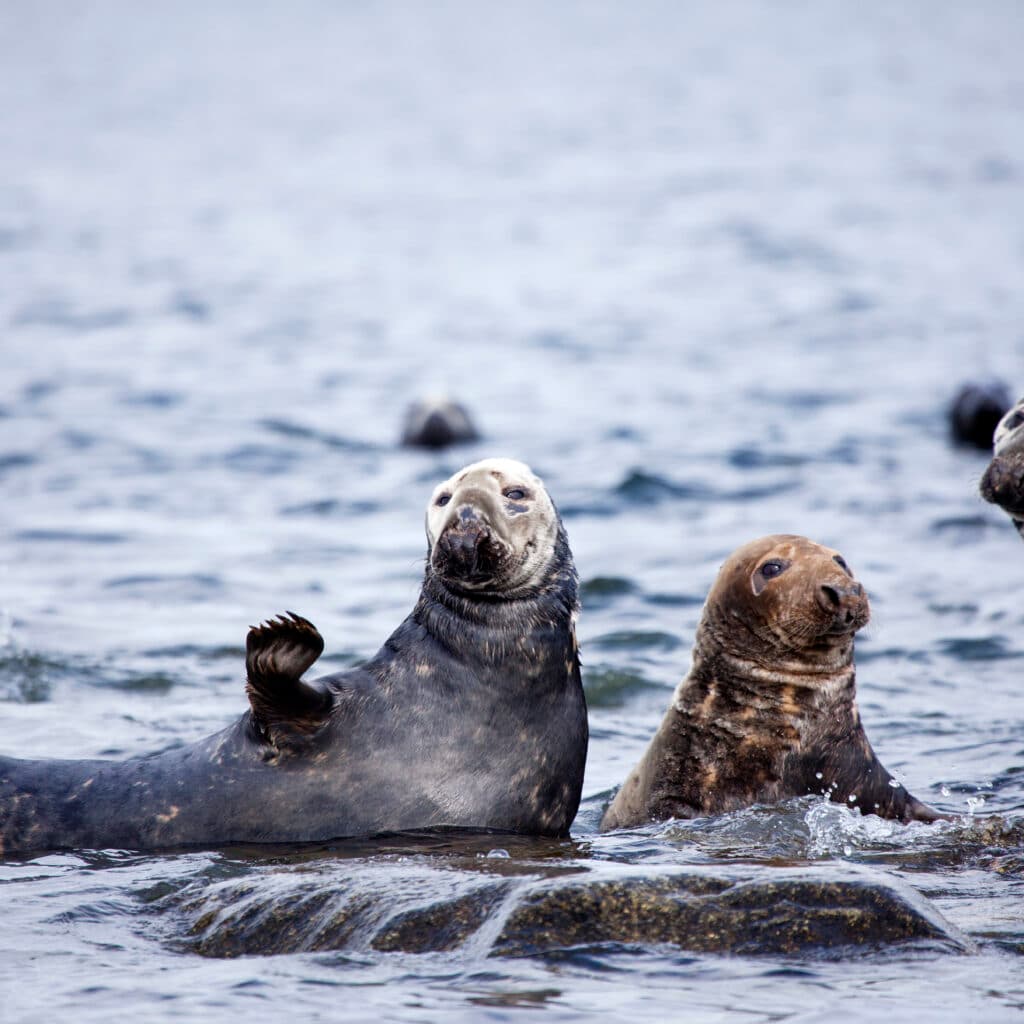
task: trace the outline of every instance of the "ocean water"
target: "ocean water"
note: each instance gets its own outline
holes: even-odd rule
[[[583,804],[569,843],[506,843],[524,871],[542,862],[821,868],[875,872],[911,885],[974,941],[968,955],[909,946],[839,959],[697,955],[653,944],[504,961],[471,951],[411,955],[360,950],[227,959],[183,949],[162,896],[241,876],[271,888],[299,863],[327,879],[400,863],[463,869],[458,841],[403,851],[337,846],[310,851],[65,852],[1,863],[0,1016],[6,1021],[211,1018],[365,1020],[654,1018],[658,1020],[1016,1020],[1024,1003],[1024,694],[1024,550],[1008,519],[976,496],[985,456],[950,444],[944,410],[962,381],[998,377],[1024,391],[1024,8],[1014,2],[934,5],[923,1],[866,7],[841,3],[185,4],[159,11],[122,3],[4,5],[0,22],[0,752],[25,757],[124,757],[187,742],[220,728],[244,710],[242,655],[246,626],[289,607],[315,621],[326,639],[325,672],[370,656],[415,602],[425,551],[422,510],[434,484],[463,463],[495,453],[525,459],[542,475],[563,513],[584,587],[580,632],[592,735]],[[872,596],[873,623],[858,641],[860,711],[878,756],[915,795],[964,819],[935,829],[897,826],[814,801],[607,836],[595,832],[604,804],[645,746],[687,664],[701,602],[723,558],[741,542],[772,531],[799,532],[841,550]],[[438,455],[396,445],[406,402],[442,390],[473,408],[485,439]],[[994,846],[974,822],[989,813],[1006,819],[1008,843]]]

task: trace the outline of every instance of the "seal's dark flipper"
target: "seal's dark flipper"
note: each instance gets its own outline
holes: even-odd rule
[[[333,704],[332,692],[324,685],[302,681],[300,677],[318,659],[324,648],[323,639],[312,623],[296,614],[290,612],[250,629],[246,643],[247,692],[254,717],[260,729],[271,743],[277,744],[287,737],[308,735],[316,731],[328,716]]]

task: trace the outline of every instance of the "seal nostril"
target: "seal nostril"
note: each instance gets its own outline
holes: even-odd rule
[[[822,585],[821,589],[824,594],[830,603],[837,607],[840,605],[840,596],[837,590],[833,587],[829,585]]]

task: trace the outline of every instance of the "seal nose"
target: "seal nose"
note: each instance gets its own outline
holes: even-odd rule
[[[853,582],[845,586],[822,584],[819,591],[821,603],[825,610],[834,615],[838,623],[851,624],[863,613],[863,607],[865,603],[864,590],[860,583]]]
[[[1010,512],[1024,511],[1024,459],[995,456],[986,470],[980,483],[980,495],[987,501],[1000,506]]]

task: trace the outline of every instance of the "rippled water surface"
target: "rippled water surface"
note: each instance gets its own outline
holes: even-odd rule
[[[127,4],[7,5],[0,11],[0,484],[0,750],[20,756],[122,757],[189,741],[222,727],[244,709],[241,654],[247,625],[289,607],[314,620],[326,638],[325,670],[369,656],[413,605],[423,564],[423,506],[434,483],[464,462],[494,452],[530,461],[561,505],[583,582],[582,646],[592,734],[584,796],[571,843],[495,842],[523,872],[590,863],[826,868],[902,879],[929,899],[975,943],[967,955],[912,946],[842,959],[694,955],[664,946],[594,947],[554,957],[497,960],[475,952],[404,954],[365,950],[224,959],[182,945],[166,899],[240,877],[271,889],[296,870],[334,876],[490,859],[478,840],[378,849],[345,844],[305,851],[75,852],[1,864],[0,988],[4,1021],[209,1018],[365,1020],[580,1018],[1004,1020],[1024,1007],[1024,601],[1024,550],[1007,519],[975,495],[985,457],[949,445],[943,409],[960,381],[996,375],[1024,388],[1024,8],[1014,2],[922,3],[853,4],[184,5],[160,14]],[[913,793],[965,820],[904,828],[814,800],[609,836],[595,834],[604,802],[643,749],[687,663],[702,599],[723,557],[742,541],[772,531],[799,532],[841,549],[871,593],[875,620],[858,644],[860,707],[876,752]],[[441,388],[474,408],[486,440],[439,456],[395,445],[405,402]]]

